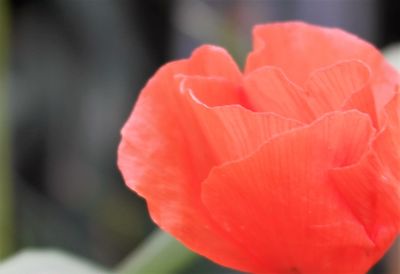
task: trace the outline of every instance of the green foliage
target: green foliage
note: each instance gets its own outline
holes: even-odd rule
[[[153,273],[174,274],[187,267],[195,260],[199,257],[188,250],[176,240],[170,236],[160,231],[156,231],[150,236],[146,240],[142,246],[135,250],[133,254],[129,256],[117,267],[116,272],[118,274],[146,274]]]

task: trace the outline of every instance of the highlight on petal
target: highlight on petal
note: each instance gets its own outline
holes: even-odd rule
[[[300,122],[282,117],[272,113],[254,113],[238,105],[226,105],[217,107],[213,107],[218,99],[223,97],[223,101],[230,101],[234,102],[237,98],[237,87],[231,85],[219,79],[212,78],[187,77],[183,80],[182,89],[187,94],[187,99],[192,108],[197,119],[198,125],[201,129],[217,159],[217,165],[242,158],[255,151],[258,147],[269,139],[277,135],[296,127],[303,126]]]
[[[202,185],[202,199],[212,216],[229,234],[259,257],[264,259],[264,268],[260,273],[339,273],[364,273],[371,265],[369,256],[375,256],[374,245],[364,227],[343,202],[331,185],[327,173],[331,168],[348,166],[358,162],[367,150],[374,133],[369,117],[357,111],[329,113],[309,126],[300,128],[281,134],[267,142],[258,150],[247,158],[214,168]]]
[[[399,80],[399,76],[396,70],[388,64],[378,50],[370,44],[355,36],[339,29],[333,28],[315,26],[300,22],[288,22],[286,23],[276,23],[256,26],[253,31],[254,50],[249,55],[247,61],[245,70],[247,74],[261,67],[268,66],[273,66],[281,68],[291,81],[299,85],[303,84],[314,70],[331,65],[341,60],[357,59],[367,64],[371,70],[372,74],[371,84],[378,110],[389,101],[393,94],[395,85]]]
[[[246,103],[241,86],[234,82],[226,80],[227,79],[216,77],[192,76],[180,75],[176,76],[180,79],[180,93],[192,93],[196,99],[198,101],[210,107],[222,106],[227,105],[241,105],[245,107]]]
[[[215,164],[214,157],[199,127],[190,106],[179,89],[180,82],[175,75],[184,74],[226,78],[230,81],[236,81],[237,76],[236,69],[229,56],[223,51],[215,47],[206,46],[197,50],[192,58],[167,64],[160,69],[146,85],[140,95],[133,112],[122,130],[122,139],[118,152],[118,165],[128,186],[146,199],[152,219],[163,229],[173,235],[191,249],[219,263],[239,270],[251,272],[259,264],[249,252],[245,250],[233,240],[212,220],[200,199],[200,184]],[[218,60],[219,66],[214,65],[213,60]]]
[[[293,119],[304,122],[311,122],[315,117],[307,101],[303,90],[289,81],[280,69],[269,67],[265,67],[254,71],[246,76],[243,83],[247,100],[250,107],[256,111],[265,112],[272,112]]]
[[[377,126],[377,119],[375,103],[372,92],[368,85],[370,78],[370,72],[368,67],[360,61],[352,60],[338,62],[331,66],[314,71],[306,83],[305,88],[314,113],[318,117],[325,113],[341,109],[356,109],[369,114],[375,126]]]

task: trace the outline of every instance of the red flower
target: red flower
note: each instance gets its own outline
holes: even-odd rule
[[[151,216],[160,227],[173,235],[191,249],[222,265],[247,272],[264,273],[365,273],[385,252],[398,234],[400,222],[399,191],[400,169],[400,96],[395,92],[399,76],[374,47],[354,36],[337,29],[319,27],[297,22],[257,25],[254,30],[254,49],[248,57],[245,72],[241,72],[225,50],[215,46],[203,46],[195,50],[190,58],[169,63],[160,68],[144,88],[131,116],[123,128],[118,163],[128,186],[146,199]]]

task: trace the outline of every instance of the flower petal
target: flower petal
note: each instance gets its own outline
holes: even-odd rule
[[[245,100],[242,88],[237,83],[227,80],[223,78],[215,77],[193,76],[180,75],[180,92],[185,93],[189,93],[193,94],[196,101],[209,107],[213,107],[231,105],[239,105],[246,106],[246,100]]]
[[[302,125],[299,121],[292,120],[270,113],[254,113],[238,105],[214,107],[204,104],[204,102],[210,102],[214,105],[218,105],[215,101],[223,97],[223,101],[238,101],[238,87],[220,79],[199,77],[186,77],[182,85],[182,92],[186,93],[189,102],[197,119],[199,125],[217,159],[217,165],[242,158],[253,152],[262,144],[272,137],[291,129]]]
[[[366,65],[359,61],[353,60],[339,62],[331,66],[314,71],[308,80],[305,86],[305,90],[309,96],[310,105],[312,106],[313,111],[317,117],[325,113],[341,109],[356,109],[369,114],[374,124],[377,125],[376,109],[374,99],[370,89],[368,85],[370,77],[370,71]]]
[[[376,262],[383,254],[396,237],[400,227],[400,206],[399,202],[400,198],[400,191],[398,183],[384,168],[374,153],[369,153],[358,163],[349,167],[335,168],[329,171],[330,182],[338,192],[343,201],[358,220],[362,223],[370,238],[377,246],[379,250],[375,255]]]
[[[366,86],[358,91],[353,93],[347,101],[346,101],[341,109],[344,110],[356,109],[364,113],[366,113],[370,116],[372,123],[376,129],[380,129],[382,125],[381,124],[382,117],[378,117],[378,114],[376,108],[376,104],[374,96],[370,87]]]
[[[184,97],[179,91],[180,80],[175,76],[179,74],[200,75],[214,77],[224,77],[232,81],[238,81],[237,69],[232,63],[230,58],[224,51],[217,48],[208,46],[197,49],[191,59],[170,63],[161,68],[147,84],[143,90],[132,114],[122,130],[122,139],[118,152],[118,165],[128,186],[146,199],[152,219],[162,228],[173,235],[191,249],[221,264],[245,271],[252,271],[257,263],[254,258],[228,235],[212,220],[200,199],[200,183],[208,174],[215,161],[199,128],[191,109]],[[219,60],[218,65],[214,65],[214,60]]]
[[[256,26],[253,31],[254,41],[254,49],[248,57],[246,65],[246,74],[263,66],[275,66],[281,68],[289,78],[297,84],[302,85],[313,71],[319,68],[331,65],[341,60],[358,59],[370,66],[372,78],[372,89],[379,109],[388,102],[393,95],[394,89],[399,80],[399,76],[395,69],[388,64],[378,50],[368,43],[353,35],[338,29],[332,28],[324,28],[300,22],[288,22],[286,23],[279,23]]]
[[[387,165],[395,178],[400,181],[400,155],[399,157],[400,149],[400,95],[398,92],[385,108],[386,120],[386,124],[384,129],[380,133],[376,139],[374,143],[374,148],[379,156],[381,161]]]
[[[248,103],[253,110],[263,112],[273,112],[286,117],[304,122],[311,122],[315,117],[308,104],[302,89],[291,83],[280,69],[269,67],[265,67],[248,74],[244,79],[244,87],[246,96]]]
[[[185,74],[189,75],[212,76],[217,77],[221,77],[230,81],[235,82],[241,82],[242,74],[239,69],[236,63],[225,49],[217,46],[209,45],[204,45],[194,50],[190,59],[190,63]]]
[[[235,238],[265,261],[264,269],[260,273],[287,273],[296,271],[300,273],[351,273],[366,271],[369,266],[365,250],[373,249],[374,245],[367,235],[363,226],[344,205],[329,183],[326,173],[330,168],[350,165],[358,161],[368,147],[374,131],[368,117],[356,111],[350,111],[343,113],[330,113],[309,126],[293,130],[273,138],[248,158],[221,166],[213,169],[207,179],[203,182],[202,191],[203,201],[214,218],[218,222]]]

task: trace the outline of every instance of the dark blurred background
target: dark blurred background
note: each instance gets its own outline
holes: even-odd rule
[[[203,43],[213,43],[227,48],[241,65],[251,47],[251,27],[256,23],[298,19],[313,23],[344,28],[381,47],[400,40],[400,1],[366,0],[273,0],[266,1],[244,0],[183,0],[179,1],[149,0],[9,0],[9,8],[11,20],[9,106],[12,143],[13,178],[17,208],[17,233],[18,247],[57,247],[86,257],[107,266],[112,266],[138,245],[155,228],[148,216],[144,202],[126,188],[116,167],[116,151],[119,140],[119,131],[128,115],[141,88],[158,67],[169,60],[188,56],[195,47]],[[232,273],[200,258],[186,273]],[[400,273],[396,252],[392,251],[385,264],[380,264],[375,273]]]

